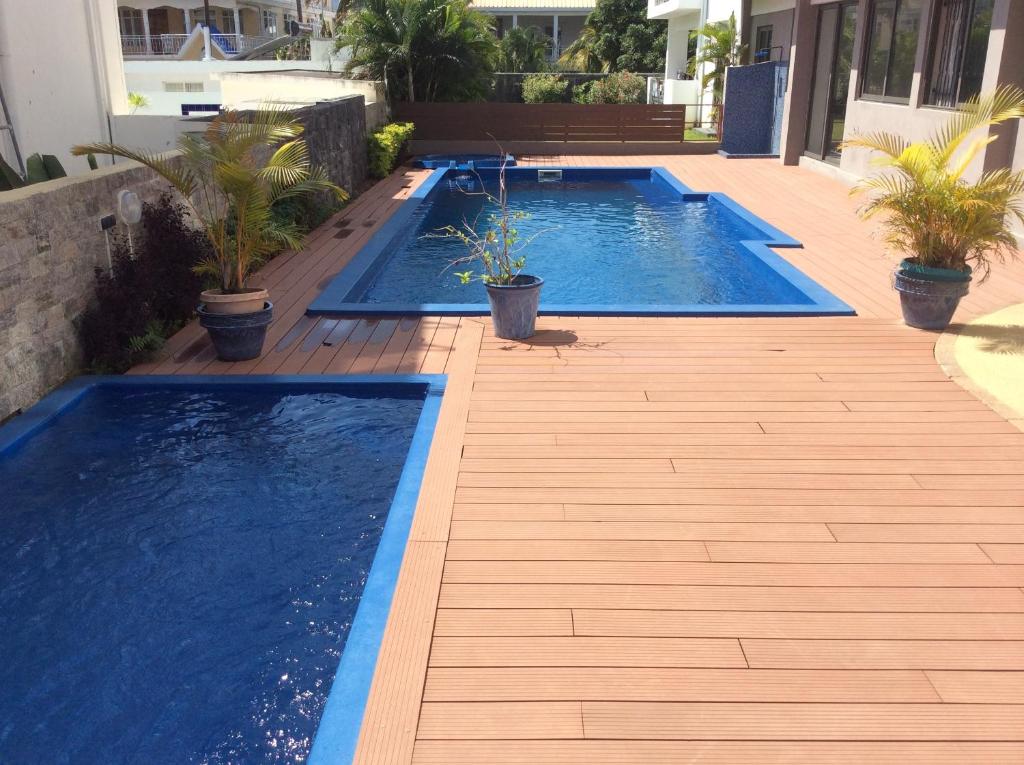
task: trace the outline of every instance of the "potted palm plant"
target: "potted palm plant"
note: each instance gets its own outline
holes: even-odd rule
[[[465,284],[481,280],[486,288],[495,335],[503,339],[526,339],[534,334],[543,278],[521,273],[526,264],[525,249],[540,232],[524,240],[520,239],[517,224],[529,217],[527,213],[510,209],[506,179],[506,160],[499,167],[497,195],[491,194],[480,180],[481,192],[462,192],[484,197],[485,207],[490,205],[494,210],[486,215],[486,226],[478,226],[479,218],[472,223],[464,220],[459,227],[450,225],[439,230],[436,236],[456,238],[467,247],[467,255],[452,261],[451,266],[480,262],[483,267],[482,274],[470,270],[454,273]],[[507,156],[502,149],[500,156]]]
[[[286,111],[265,109],[254,112],[222,111],[201,135],[183,134],[178,140],[179,155],[161,155],[107,143],[96,143],[73,147],[72,154],[110,154],[137,161],[156,171],[179,192],[211,244],[212,255],[194,268],[197,272],[215,279],[217,286],[200,294],[199,321],[208,331],[220,359],[230,362],[259,357],[273,310],[267,290],[246,285],[250,275],[271,255],[283,248],[301,248],[302,232],[294,221],[282,221],[273,215],[274,203],[326,190],[344,201],[346,193],[329,181],[323,168],[311,166],[302,124]]]
[[[982,281],[987,277],[992,260],[1015,256],[1016,242],[1010,227],[1014,219],[1024,224],[1024,171],[1012,172],[1005,168],[983,173],[978,180],[970,182],[964,176],[981,151],[997,138],[990,136],[988,128],[1024,116],[1024,90],[1006,85],[987,97],[973,99],[949,118],[949,122],[925,142],[909,143],[899,136],[887,133],[862,134],[844,142],[844,147],[868,148],[880,153],[877,163],[884,171],[854,187],[854,193],[869,192],[873,195],[859,213],[866,218],[883,212],[886,243],[905,256],[895,274],[894,287],[899,292],[905,324],[922,329],[946,329],[973,276]]]

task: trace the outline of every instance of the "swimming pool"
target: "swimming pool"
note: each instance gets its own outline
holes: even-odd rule
[[[315,734],[319,761],[347,761],[354,747],[443,389],[443,377],[399,378],[84,378],[67,386],[0,430],[0,486],[4,487],[0,557],[0,748],[4,762],[306,762]]]
[[[692,192],[662,168],[514,168],[507,169],[511,206],[530,215],[519,227],[523,238],[539,234],[529,247],[526,272],[544,278],[540,313],[588,315],[853,315],[851,308],[772,251],[769,247],[797,247],[801,244],[758,218],[722,194]],[[451,261],[465,253],[459,241],[428,236],[444,226],[476,220],[485,204],[480,189],[494,190],[498,176],[497,170],[464,171],[439,169],[418,189],[309,306],[310,314],[402,314],[479,315],[488,313],[485,291],[479,283],[463,286],[448,267]]]

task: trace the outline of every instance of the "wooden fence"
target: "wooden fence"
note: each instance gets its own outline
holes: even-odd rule
[[[428,141],[488,141],[625,142],[683,142],[686,125],[686,109],[685,105],[549,104],[475,103],[398,103],[393,116],[397,121],[412,121],[416,127],[414,139]]]

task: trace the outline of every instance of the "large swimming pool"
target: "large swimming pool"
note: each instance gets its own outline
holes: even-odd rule
[[[343,761],[352,750],[406,538],[438,404],[439,380],[231,379],[100,378],[72,384],[0,430],[0,524],[0,761],[7,763],[306,763],[315,735],[324,761]]]
[[[519,226],[522,239],[537,235],[529,247],[526,272],[544,278],[541,313],[645,315],[852,315],[851,308],[777,255],[769,247],[799,247],[799,243],[753,215],[722,194],[692,192],[662,168],[513,168],[507,170],[511,207],[529,215]],[[312,303],[310,314],[480,314],[488,312],[485,292],[480,284],[462,285],[449,264],[465,252],[458,240],[433,236],[445,226],[477,221],[483,226],[491,209],[480,190],[495,191],[497,170],[464,171],[440,169],[435,172]]]

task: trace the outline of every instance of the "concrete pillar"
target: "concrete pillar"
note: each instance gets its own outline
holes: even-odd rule
[[[142,16],[143,22],[143,28],[146,54],[153,54],[152,42],[150,34],[150,25],[148,13],[148,10],[143,10]]]
[[[553,49],[554,58],[557,59],[560,53],[559,44],[559,18],[557,14],[553,14],[553,38],[554,42]]]
[[[192,31],[191,14],[190,10],[183,10],[184,24],[185,35],[190,35]]]
[[[210,28],[204,24],[202,27],[203,38],[204,42],[204,54],[203,61],[212,61],[211,39]]]
[[[518,28],[518,15],[514,14],[513,13],[512,20],[512,24],[513,28]]]
[[[240,12],[237,6],[233,9],[234,24],[234,28],[235,34],[240,36],[242,32],[241,27]]]
[[[1018,0],[994,0],[992,23],[981,90],[982,94],[992,93],[999,85],[1014,85],[1024,88],[1024,4]],[[1008,123],[991,129],[989,134],[998,137],[995,142],[986,147],[983,166],[986,172],[1005,167],[1013,167],[1014,152],[1024,152],[1024,146],[1016,146],[1020,125]]]
[[[795,8],[787,94],[784,107],[780,154],[783,164],[796,165],[804,149],[806,138],[809,103],[813,77],[817,28],[817,13],[809,0],[797,0]]]

